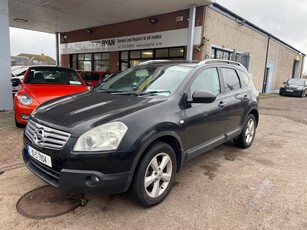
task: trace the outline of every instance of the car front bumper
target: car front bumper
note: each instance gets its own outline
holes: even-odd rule
[[[280,95],[295,96],[300,96],[298,97],[302,96],[302,95],[304,92],[304,90],[294,90],[296,89],[292,90],[294,89],[288,90],[290,89],[281,88],[280,91]]]
[[[22,153],[23,157],[26,167],[36,175],[48,183],[58,188],[64,192],[78,192],[83,193],[91,191],[97,191],[102,192],[106,194],[113,194],[120,193],[124,192],[127,188],[130,173],[129,171],[125,172],[118,173],[106,174],[96,170],[73,169],[57,168],[51,168],[41,163],[35,159],[29,156],[27,148],[23,148]]]

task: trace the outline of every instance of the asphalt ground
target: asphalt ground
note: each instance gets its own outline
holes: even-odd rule
[[[24,217],[16,211],[16,204],[23,195],[30,191],[46,184],[34,175],[23,165],[21,154],[23,129],[17,129],[14,125],[14,117],[12,112],[0,112],[0,229],[307,229],[307,152],[306,148],[307,120],[307,98],[283,97],[276,95],[260,97],[260,122],[253,145],[248,149],[244,150],[236,148],[232,143],[227,143],[208,152],[186,163],[183,169],[176,177],[175,185],[167,198],[160,205],[147,209],[129,200],[127,194],[111,195],[105,195],[97,193],[84,194],[89,201],[84,207],[79,207],[63,215],[46,219],[37,220]]]

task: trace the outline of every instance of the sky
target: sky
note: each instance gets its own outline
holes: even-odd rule
[[[10,27],[10,44],[11,56],[16,56],[21,53],[42,54],[52,57],[54,59],[56,59],[56,45],[55,34],[46,33],[28,30],[15,28]]]
[[[216,0],[216,2],[227,8],[237,14],[261,28],[277,37],[307,55],[307,0],[293,0],[289,1],[283,0]],[[55,59],[56,55],[55,48],[55,35],[53,34],[37,32],[14,28],[10,28],[11,50],[11,55],[14,56],[20,53],[28,53],[39,54],[43,53]],[[307,73],[307,57],[306,57],[304,69],[303,73]]]

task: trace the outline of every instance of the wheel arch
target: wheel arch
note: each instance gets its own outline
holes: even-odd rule
[[[256,128],[258,126],[259,122],[259,113],[257,109],[253,108],[248,114],[246,118],[246,120],[249,114],[253,114],[256,120]]]
[[[177,173],[181,170],[185,157],[182,142],[180,137],[176,132],[172,131],[165,131],[155,135],[145,142],[141,149],[138,153],[133,163],[125,190],[126,192],[130,186],[132,180],[135,173],[136,169],[139,164],[140,161],[148,149],[155,143],[160,141],[166,143],[172,147],[174,151],[176,156],[177,166]]]

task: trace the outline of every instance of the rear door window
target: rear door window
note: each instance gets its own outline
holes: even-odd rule
[[[243,89],[245,87],[249,84],[250,80],[250,79],[248,75],[246,75],[248,74],[242,71],[238,71],[237,73],[238,73],[240,80],[240,82]]]
[[[235,70],[230,68],[221,68],[222,76],[223,74],[224,84],[224,88],[226,93],[229,92],[236,90],[239,90],[241,87],[239,78]]]

